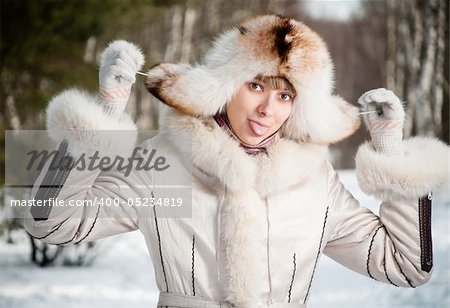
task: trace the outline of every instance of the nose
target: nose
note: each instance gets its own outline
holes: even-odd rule
[[[269,94],[267,94],[261,101],[258,106],[257,110],[260,115],[268,117],[269,116],[273,116],[274,112],[274,99],[273,95]]]

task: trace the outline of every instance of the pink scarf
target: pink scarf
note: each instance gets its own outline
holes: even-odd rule
[[[230,124],[228,117],[226,113],[223,114],[217,113],[214,118],[218,125],[223,129],[232,137],[240,143],[240,147],[242,147],[246,153],[251,155],[255,155],[261,152],[267,153],[267,148],[278,140],[278,136],[277,132],[266,138],[257,145],[251,145],[246,143],[239,139],[239,138],[233,130]]]

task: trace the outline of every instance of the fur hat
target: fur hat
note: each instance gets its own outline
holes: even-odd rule
[[[221,34],[207,53],[204,62],[193,66],[185,64],[159,64],[149,70],[145,83],[148,90],[166,104],[185,114],[196,116],[211,116],[224,108],[243,84],[258,76],[275,76],[284,77],[295,87],[297,94],[294,101],[294,109],[291,115],[281,128],[281,137],[304,142],[327,144],[339,141],[355,132],[360,124],[358,109],[332,93],[333,89],[333,65],[325,43],[320,36],[302,23],[295,20],[276,15],[267,15],[254,18]]]

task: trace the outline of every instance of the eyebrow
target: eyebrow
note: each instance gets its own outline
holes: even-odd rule
[[[255,83],[259,83],[264,85],[268,84],[266,83],[260,79],[255,78],[251,80],[250,83],[253,83],[251,82]]]

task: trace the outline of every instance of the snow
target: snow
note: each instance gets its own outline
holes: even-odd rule
[[[13,233],[15,244],[8,244],[0,237],[0,307],[96,307],[155,307],[158,296],[152,264],[142,235],[138,232],[128,233],[97,241],[101,255],[88,267],[67,267],[60,266],[41,268],[32,264],[29,259],[30,249],[27,236],[22,230]],[[434,193],[433,212],[434,272],[431,280],[425,285],[415,289],[398,288],[378,282],[350,271],[324,255],[320,260],[313,283],[308,308],[338,307],[450,307],[450,274],[449,257],[450,239],[449,234],[450,190],[443,188]],[[366,195],[359,190],[353,170],[343,170],[338,173],[346,186],[362,204],[377,213],[379,201]]]
[[[401,288],[378,282],[349,270],[324,255],[318,265],[308,308],[329,307],[338,308],[343,307],[347,308],[354,307],[384,307],[388,308],[395,307],[450,307],[450,272],[449,259],[450,239],[449,234],[450,192],[447,188],[443,187],[434,192],[432,220],[434,267],[432,277],[428,283],[415,289]],[[339,173],[341,180],[349,191],[359,200],[362,205],[367,207],[377,214],[380,202],[374,198],[366,195],[359,189],[353,170],[341,170]]]
[[[30,263],[29,258],[30,249],[26,235],[22,232],[19,238],[20,244],[10,245],[3,242],[0,246],[0,307],[130,307],[156,307],[158,293],[154,278],[153,268],[142,235],[137,232],[129,233],[98,241],[102,254],[94,261],[93,265],[85,267],[65,267],[61,266],[41,268]]]

